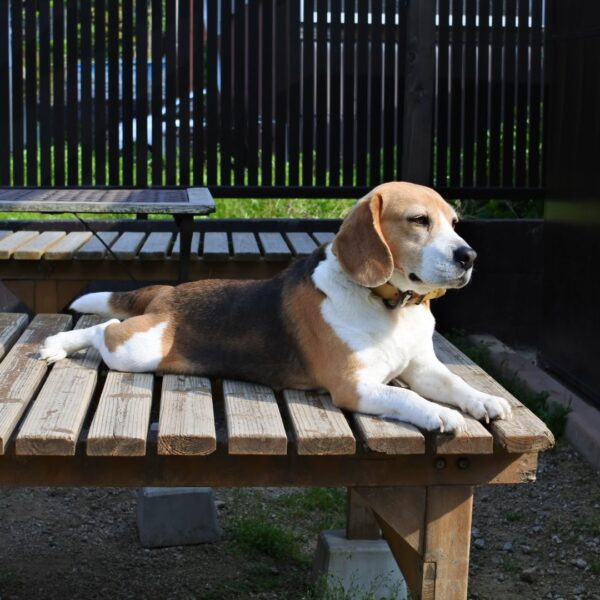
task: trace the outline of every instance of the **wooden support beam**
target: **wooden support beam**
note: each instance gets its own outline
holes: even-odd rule
[[[381,535],[380,527],[370,506],[361,496],[355,488],[348,488],[347,493],[347,514],[346,537],[349,539],[379,539]]]

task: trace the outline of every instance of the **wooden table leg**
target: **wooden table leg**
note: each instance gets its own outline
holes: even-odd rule
[[[356,492],[372,509],[405,578],[413,599],[428,600],[465,600],[467,596],[473,493],[473,488],[469,486],[430,486],[424,487],[381,488],[357,488]]]
[[[381,534],[380,527],[371,508],[367,502],[358,494],[354,488],[347,488],[347,508],[346,537],[349,539],[381,539]]]

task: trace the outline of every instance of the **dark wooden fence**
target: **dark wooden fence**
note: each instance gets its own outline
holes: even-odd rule
[[[0,11],[0,185],[94,186],[209,185],[216,196],[348,196],[386,180],[405,178],[435,184],[452,197],[535,197],[540,191],[543,84],[542,67],[544,0],[253,0],[1,0]]]

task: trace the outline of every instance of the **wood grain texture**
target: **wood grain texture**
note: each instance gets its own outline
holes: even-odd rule
[[[204,235],[204,239],[202,255],[203,259],[209,261],[218,261],[227,260],[229,257],[229,245],[226,232],[206,232]]]
[[[62,231],[45,231],[35,238],[16,249],[13,256],[16,260],[39,260],[45,252],[51,248],[60,240],[66,236],[66,232]]]
[[[329,455],[352,454],[356,451],[356,443],[351,429],[342,411],[333,405],[330,395],[326,393],[310,392],[295,390],[284,390],[283,395],[295,435],[298,454],[315,455]]]
[[[96,386],[98,374],[97,370],[101,362],[100,354],[92,347],[77,352],[70,357],[57,362],[46,380],[17,435],[15,446],[17,455],[54,455],[71,456],[75,454],[78,439]],[[86,315],[80,318],[75,328],[79,329],[93,326],[103,321],[100,316]]]
[[[26,326],[28,321],[28,318],[26,314],[16,313],[0,313],[0,360],[3,358]]]
[[[287,437],[274,393],[270,388],[261,385],[229,380],[223,380],[223,393],[229,445],[229,454],[283,455],[287,454]]]
[[[370,450],[386,454],[424,454],[426,445],[424,436],[415,426],[405,423],[381,418],[369,415],[356,413],[353,417],[358,432],[361,439]]]
[[[16,250],[21,246],[29,242],[39,236],[39,232],[35,231],[18,231],[0,240],[0,259],[6,259],[11,258]]]
[[[194,232],[192,235],[191,249],[190,254],[190,259],[195,261],[199,259],[200,232]],[[180,234],[177,234],[171,253],[171,258],[178,260],[180,257]]]
[[[311,254],[317,246],[316,242],[312,239],[308,233],[304,232],[292,232],[285,234],[291,246],[293,251],[296,256],[306,256]]]
[[[258,236],[264,252],[264,256],[265,260],[273,261],[284,260],[289,260],[293,254],[281,234],[277,232],[259,232]]]
[[[462,413],[465,419],[466,425],[466,430],[453,434],[435,433],[431,434],[432,446],[437,454],[492,454],[494,444],[492,435],[481,423],[471,416]]]
[[[115,243],[111,246],[111,250],[118,259],[127,260],[133,260],[136,256],[138,251],[142,245],[146,234],[143,232],[124,232]]]
[[[205,455],[216,451],[216,435],[211,386],[209,379],[200,377],[177,375],[165,375],[163,378],[158,431],[158,453],[164,455]]]
[[[544,451],[554,445],[554,436],[543,422],[490,376],[450,343],[437,333],[434,336],[434,345],[437,356],[452,372],[458,375],[475,388],[483,392],[503,397],[511,404],[513,416],[511,420],[497,420],[491,423],[490,428],[496,443],[509,452],[519,453],[524,452]]]
[[[34,395],[48,368],[46,361],[40,360],[38,356],[39,347],[46,337],[67,329],[71,326],[72,320],[69,315],[38,315],[32,321],[19,338],[0,365],[0,454],[4,453],[8,442],[20,418]]]
[[[77,250],[90,240],[93,234],[88,231],[83,231],[79,232],[70,232],[63,238],[46,251],[42,257],[46,260],[68,260],[72,259]]]
[[[75,258],[86,260],[98,260],[104,258],[107,253],[105,245],[99,240],[103,240],[106,245],[110,248],[120,234],[114,231],[104,231],[98,233],[75,252]]]
[[[167,256],[173,235],[169,232],[151,232],[148,236],[140,250],[138,255],[140,259],[149,260],[164,260]]]
[[[125,373],[109,371],[89,432],[87,442],[87,456],[145,456],[146,446],[152,399],[153,375],[145,373]]]
[[[232,232],[232,238],[233,252],[235,260],[257,260],[261,258],[260,250],[256,239],[253,233],[247,232]]]

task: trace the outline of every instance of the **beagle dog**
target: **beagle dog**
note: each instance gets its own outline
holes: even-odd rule
[[[331,394],[334,404],[341,408],[405,421],[426,430],[461,431],[466,424],[461,412],[431,401],[441,401],[481,420],[511,417],[510,405],[504,399],[474,389],[439,362],[433,348],[434,318],[430,309],[430,300],[448,289],[464,287],[471,278],[476,252],[453,230],[457,220],[456,212],[433,189],[405,182],[381,184],[360,200],[347,216],[333,242],[292,263],[286,270],[269,280],[203,280],[173,286],[157,285],[126,293],[101,292],[83,295],[70,306],[75,311],[113,318],[93,327],[60,333],[46,339],[39,355],[51,363],[90,345],[96,348],[109,368],[123,371],[179,373],[252,381],[276,388],[325,389]],[[410,388],[385,385],[396,377],[402,379]]]

